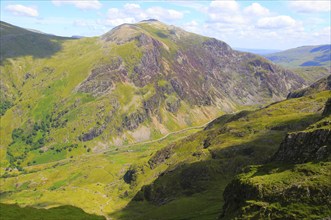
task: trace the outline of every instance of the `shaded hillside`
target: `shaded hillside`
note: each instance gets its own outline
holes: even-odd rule
[[[54,208],[47,209],[40,209],[29,207],[20,207],[16,205],[0,204],[0,211],[1,209],[0,218],[3,220],[14,220],[21,219],[28,220],[47,219],[76,220],[101,220],[105,219],[104,217],[88,214],[82,210],[71,206],[62,206]]]
[[[225,112],[231,112],[248,105],[259,105],[283,99],[290,91],[302,88],[305,82],[301,77],[272,63],[261,57],[251,54],[234,51],[224,42],[190,33],[176,27],[167,25],[154,20],[150,20],[132,24],[125,24],[117,27],[100,37],[69,40],[61,40],[61,49],[49,57],[32,57],[25,54],[14,59],[6,59],[1,67],[1,95],[9,103],[2,107],[1,147],[2,165],[20,169],[24,166],[43,163],[113,149],[130,143],[160,138],[170,132],[202,124]],[[10,26],[3,38],[24,30]],[[51,36],[30,32],[42,40]],[[5,48],[3,53],[8,54],[11,49]],[[20,49],[25,49],[17,44]],[[40,43],[41,49],[44,44]]]
[[[302,191],[284,194],[285,200],[279,199],[281,206],[283,201],[294,202],[293,206],[287,206],[280,211],[271,208],[279,206],[274,204],[269,210],[268,203],[254,201],[246,213],[243,205],[246,200],[254,200],[255,196],[272,200],[278,198],[275,194],[266,194],[270,191],[258,193],[254,187],[251,192],[248,185],[239,188],[232,180],[244,167],[250,164],[263,164],[271,160],[288,132],[298,132],[310,126],[320,129],[330,129],[330,118],[320,118],[326,102],[331,95],[330,91],[314,93],[314,97],[303,97],[276,103],[255,111],[243,111],[237,114],[222,116],[207,126],[205,130],[186,138],[182,141],[170,145],[154,154],[145,164],[134,163],[123,177],[125,182],[130,175],[130,181],[126,181],[132,188],[141,187],[127,207],[111,216],[117,219],[128,219],[134,215],[138,219],[214,219],[222,213],[222,206],[225,202],[224,219],[231,219],[236,216],[246,219],[250,217],[266,218],[270,213],[277,218],[281,219],[293,217],[292,213],[298,213],[297,218],[306,217],[315,212],[317,217],[325,217],[329,213],[327,208],[328,194],[330,190],[330,184],[326,181],[329,177],[329,165],[325,164],[309,165],[303,165],[296,169],[311,169],[313,173],[307,179],[304,172],[294,170],[281,177],[294,183],[303,182],[310,185],[312,190],[308,200],[313,200],[315,194],[319,199],[306,203],[306,198],[298,196]],[[249,178],[248,174],[259,178],[262,171],[259,166],[255,166],[245,174]],[[140,173],[150,173],[150,169],[157,177],[152,183],[145,185],[143,182],[150,178]],[[287,165],[283,167],[262,168],[269,172],[282,174],[282,169],[288,169]],[[259,185],[269,184],[271,193],[278,182],[272,183],[266,178],[258,182]],[[323,142],[319,148],[329,140],[327,136],[322,135]],[[266,212],[261,215],[256,214],[259,210],[263,211],[266,206]],[[238,214],[239,207],[243,209],[243,215]],[[323,184],[322,188],[318,190],[319,184]],[[323,160],[328,157],[323,154]],[[221,195],[224,191],[224,201]],[[306,209],[308,204],[310,208]]]
[[[318,66],[323,66],[330,69],[331,61],[331,45],[319,45],[317,46],[304,46],[275,53],[269,54],[264,56],[275,63],[279,64],[285,67],[291,68],[295,67]]]
[[[54,54],[62,49],[61,45],[64,40],[71,39],[67,38],[49,35],[21,28],[2,21],[0,21],[0,41],[1,45],[0,52],[0,62],[2,65],[5,59],[26,56],[32,56],[35,58],[43,58],[50,57]]]

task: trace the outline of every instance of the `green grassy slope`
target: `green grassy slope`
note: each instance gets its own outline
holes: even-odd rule
[[[317,46],[304,46],[275,53],[271,54],[265,55],[264,56],[274,62],[283,66],[292,68],[294,67],[317,66],[323,66],[330,69],[331,61],[331,48],[330,50],[331,45],[319,45]]]
[[[65,220],[101,220],[106,218],[100,216],[92,215],[85,213],[83,210],[69,206],[65,206],[47,209],[38,209],[30,207],[24,207],[22,208],[16,205],[0,204],[0,218],[3,220],[16,220],[20,219],[29,220],[60,220],[58,219]]]
[[[280,149],[271,160],[267,164],[247,167],[244,172],[236,177],[227,187],[224,193],[226,200],[223,211],[222,219],[231,219],[235,218],[244,219],[254,218],[261,219],[321,219],[329,217],[331,213],[330,201],[331,185],[330,181],[331,177],[331,137],[330,133],[331,129],[331,117],[329,108],[329,114],[323,113],[324,117],[304,130],[299,132],[290,133],[291,137],[301,135],[302,141],[294,141],[290,144],[285,145],[287,149]],[[319,147],[316,149],[325,149],[320,151],[312,150],[315,147]],[[302,154],[298,153],[305,148],[306,152]],[[323,146],[322,139],[326,139]],[[320,136],[317,135],[322,132],[325,132]],[[295,152],[298,148],[299,152]],[[315,156],[320,152],[319,156]],[[309,141],[309,144],[304,143]]]
[[[0,25],[1,35],[0,40],[1,44],[0,53],[0,61],[2,65],[6,58],[14,58],[24,56],[32,56],[36,58],[40,58],[51,57],[55,53],[62,49],[62,44],[64,40],[69,40],[70,38],[61,37],[33,32],[10,24],[2,21],[0,21]]]
[[[228,191],[225,196],[238,198],[237,204],[238,208],[234,210],[228,211],[222,219],[233,219],[235,218],[242,219],[322,219],[331,216],[329,200],[330,202],[330,194],[331,186],[330,181],[331,162],[312,162],[302,164],[271,164],[260,166],[252,166],[246,170],[246,173],[241,174],[237,177],[236,181],[232,183],[233,188],[244,189],[239,196],[237,190]],[[246,193],[252,195],[246,197]],[[259,193],[255,193],[258,188]],[[239,199],[241,197],[244,199]]]
[[[326,101],[331,95],[330,90],[310,97],[305,97],[283,101],[255,111],[245,111],[233,116],[222,116],[204,130],[162,150],[155,154],[144,167],[145,172],[150,169],[161,174],[153,183],[143,187],[125,209],[111,215],[116,219],[130,219],[130,216],[134,216],[138,219],[215,219],[222,213],[222,206],[224,202],[222,195],[225,188],[243,167],[250,164],[260,164],[268,161],[277,150],[286,133],[290,131],[297,131],[304,128],[320,119],[321,111]],[[130,185],[134,186],[150,176],[138,175]],[[327,169],[316,175],[317,178],[327,179]],[[319,205],[312,208],[319,211],[325,208],[324,204]],[[302,178],[302,176],[293,176],[293,178]]]
[[[13,203],[36,206],[43,203],[45,208],[63,204],[69,204],[82,208],[85,212],[109,216],[115,219],[131,219],[133,215],[137,219],[208,219],[215,218],[220,215],[224,202],[222,195],[226,186],[243,167],[249,164],[259,164],[269,159],[277,149],[285,134],[290,131],[298,131],[319,120],[321,112],[326,101],[331,95],[330,91],[325,91],[311,96],[288,100],[274,104],[258,110],[246,111],[233,115],[226,115],[216,120],[205,129],[191,135],[194,130],[171,136],[161,142],[137,145],[126,148],[119,148],[105,153],[82,156],[75,156],[70,160],[25,167],[26,173],[19,173],[9,170],[1,179],[1,188],[0,199],[1,203]]]
[[[126,184],[123,178],[126,172],[134,162],[138,162],[145,163],[152,155],[156,151],[180,139],[195,133],[202,129],[192,129],[176,134],[170,135],[161,141],[116,148],[107,152],[75,157],[60,161],[24,167],[25,172],[19,173],[10,170],[6,171],[0,179],[0,201],[3,203],[15,203],[22,206],[27,205],[42,208],[47,208],[61,205],[68,204],[81,208],[87,212],[105,216],[121,209],[129,203],[135,192],[139,190],[140,185],[133,188]],[[154,173],[146,172],[146,176],[153,178]]]

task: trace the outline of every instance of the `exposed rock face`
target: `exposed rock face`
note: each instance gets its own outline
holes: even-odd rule
[[[170,158],[173,153],[173,150],[172,150],[174,146],[172,145],[170,145],[156,152],[154,156],[148,161],[148,163],[151,169],[153,169],[166,160]]]
[[[180,106],[180,99],[175,99],[177,100],[166,100],[166,107],[165,105],[166,110],[170,112],[175,113],[177,112]]]
[[[131,114],[127,116],[125,116],[122,122],[122,126],[129,130],[133,130],[137,128],[138,128],[139,125],[144,122],[147,117],[146,114],[142,113],[138,111],[136,112]]]
[[[121,45],[134,42],[142,54],[140,60],[133,64],[133,72],[128,74],[130,67],[120,58],[112,64],[95,69],[84,83],[79,87],[78,91],[91,93],[96,96],[109,91],[118,80],[130,82],[139,88],[149,84],[156,85],[158,80],[163,79],[171,85],[170,90],[175,93],[178,98],[193,105],[203,106],[210,105],[226,106],[225,103],[248,104],[264,103],[266,99],[276,101],[287,95],[289,91],[301,88],[305,83],[303,79],[296,75],[273,64],[264,58],[251,54],[232,50],[230,46],[223,42],[212,38],[208,38],[186,32],[184,30],[155,21],[149,21],[136,24],[126,24],[115,28],[101,37],[104,42]],[[166,106],[169,112],[177,112],[179,101]],[[155,94],[164,101],[165,97],[159,94]],[[157,93],[163,92],[156,87]],[[155,30],[157,34],[149,30]],[[105,83],[100,85],[100,81]]]
[[[106,117],[105,121],[103,123],[96,126],[92,128],[87,132],[83,134],[77,138],[81,141],[85,141],[83,142],[89,141],[95,138],[96,137],[100,136],[107,127],[107,126],[111,119],[110,117]]]
[[[294,91],[289,93],[287,98],[298,98],[300,97],[309,95],[313,93],[322,91],[327,90],[331,90],[331,75],[329,75],[329,76],[319,80],[308,87],[300,90]]]
[[[123,178],[126,183],[130,184],[134,181],[136,180],[137,171],[134,169],[129,169],[125,174]]]
[[[92,71],[88,78],[80,84],[76,90],[79,92],[89,93],[93,95],[94,96],[100,96],[105,94],[111,90],[114,86],[115,84],[119,82],[124,81],[126,74],[127,76],[127,71],[124,67],[122,63],[122,59],[118,57],[118,58],[110,60],[109,64],[98,67],[92,70]]]
[[[327,158],[331,153],[331,130],[323,129],[319,129],[321,130],[316,130],[312,132],[301,132],[289,134],[286,136],[284,141],[282,142],[278,151],[274,156],[273,161],[280,161],[290,163],[304,163],[308,161],[321,160]]]

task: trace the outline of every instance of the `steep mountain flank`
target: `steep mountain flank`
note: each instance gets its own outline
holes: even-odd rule
[[[287,219],[300,219],[304,218],[315,219],[321,219],[330,216],[331,212],[331,206],[330,202],[331,196],[330,172],[331,168],[331,117],[326,117],[323,112],[324,118],[310,126],[306,130],[287,134],[276,153],[268,164],[248,167],[227,186],[224,192],[225,203],[223,207],[223,212],[219,219],[239,218],[237,219],[256,218]],[[329,100],[327,100],[325,109],[328,111]],[[320,128],[322,123],[325,128]]]
[[[267,99],[276,100],[284,96],[286,92],[303,85],[304,81],[290,72],[280,68],[257,56],[232,50],[226,43],[186,32],[181,29],[171,26],[167,26],[157,21],[147,21],[132,25],[126,24],[116,28],[102,36],[102,40],[110,44],[115,43],[119,45],[132,45],[136,51],[131,55],[137,58],[135,65],[129,66],[127,62],[122,66],[125,70],[119,74],[108,69],[109,74],[120,77],[124,80],[130,81],[137,87],[145,86],[150,83],[159,83],[155,89],[157,94],[161,92],[168,94],[175,93],[177,97],[194,105],[217,105],[222,108],[231,107],[226,104],[253,104],[262,103]]]
[[[48,38],[50,42],[59,44],[59,48],[50,55],[16,54],[6,56],[1,66],[1,93],[8,102],[1,102],[1,137],[2,164],[13,168],[73,157],[80,154],[99,152],[136,142],[160,138],[170,132],[205,123],[225,112],[231,112],[246,105],[259,105],[283,99],[289,92],[303,87],[306,83],[302,78],[256,55],[235,51],[224,42],[190,33],[176,27],[167,25],[155,20],[149,20],[133,24],[125,24],[117,27],[100,37],[76,39],[64,39],[33,32],[3,23],[6,33],[0,37],[12,36],[12,43],[17,37],[32,35],[36,38],[34,42]],[[8,48],[2,53],[7,55]],[[29,44],[29,38],[23,41]]]

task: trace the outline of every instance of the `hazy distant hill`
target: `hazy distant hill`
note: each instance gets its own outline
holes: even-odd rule
[[[318,66],[322,66],[330,68],[331,60],[331,45],[320,45],[316,46],[304,46],[283,51],[266,55],[264,56],[275,63],[282,65],[286,67],[295,67]]]
[[[239,51],[246,52],[248,52],[260,55],[264,55],[274,53],[279,52],[282,50],[270,49],[256,49],[240,48],[233,48]]]

